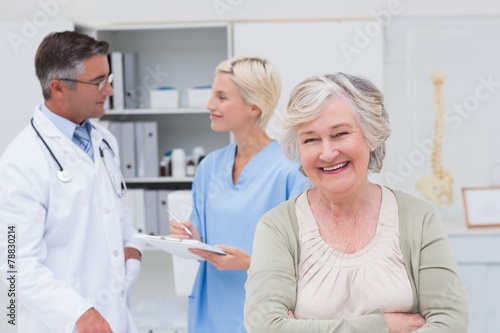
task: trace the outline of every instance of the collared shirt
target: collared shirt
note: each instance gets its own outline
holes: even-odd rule
[[[43,102],[39,107],[40,111],[66,136],[71,140],[72,140],[75,130],[80,125],[73,122],[52,112]],[[92,125],[89,120],[85,120],[81,126],[85,127],[90,135],[92,129]]]

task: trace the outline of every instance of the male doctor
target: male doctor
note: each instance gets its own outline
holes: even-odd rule
[[[17,304],[19,333],[73,332],[114,333],[136,332],[126,302],[127,292],[140,271],[141,246],[132,236],[135,231],[122,199],[126,188],[119,170],[118,146],[114,137],[104,128],[88,119],[103,117],[105,100],[113,94],[112,79],[107,59],[108,43],[74,32],[62,32],[49,34],[39,46],[35,60],[36,75],[40,81],[45,102],[36,107],[31,123],[14,139],[0,159],[0,260],[3,282],[8,269],[7,231],[15,230],[15,269],[17,273]]]

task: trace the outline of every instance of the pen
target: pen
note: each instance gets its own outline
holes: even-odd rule
[[[168,214],[176,221],[180,223],[183,227],[184,231],[191,236],[192,236],[192,232],[184,225],[180,222],[180,220],[169,210],[168,209]]]

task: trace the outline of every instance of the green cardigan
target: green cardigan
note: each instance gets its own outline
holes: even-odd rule
[[[389,332],[381,309],[375,309],[365,315],[348,319],[329,320],[305,319],[296,320],[288,318],[288,310],[294,310],[296,301],[296,291],[300,252],[297,217],[295,211],[296,196],[271,210],[262,217],[257,226],[254,242],[251,263],[246,284],[245,326],[249,332],[269,333],[360,332]],[[421,313],[426,321],[425,325],[416,332],[457,333],[468,331],[468,305],[464,290],[443,224],[434,209],[422,200],[396,190],[392,190],[397,200],[399,213],[400,242],[406,268],[413,292],[413,304],[409,313]]]

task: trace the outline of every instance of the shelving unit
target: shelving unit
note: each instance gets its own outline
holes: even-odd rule
[[[209,111],[205,109],[188,107],[187,89],[197,86],[211,85],[214,75],[214,70],[218,63],[230,57],[232,48],[231,26],[226,23],[194,23],[190,24],[144,24],[94,25],[76,24],[76,30],[102,40],[108,41],[110,45],[110,52],[133,52],[137,54],[138,78],[136,90],[139,103],[139,109],[108,110],[102,121],[155,121],[158,125],[158,152],[160,161],[164,153],[175,148],[183,148],[188,156],[194,147],[201,146],[208,153],[229,143],[231,139],[229,133],[214,132],[210,127]],[[177,179],[161,177],[142,179],[125,179],[129,188],[143,188],[174,189],[191,187],[192,178]],[[149,92],[161,86],[171,86],[179,90],[180,94],[179,108],[165,109],[150,109]]]
[[[189,108],[186,91],[192,87],[212,85],[215,67],[222,61],[230,57],[232,52],[232,36],[230,25],[225,23],[203,24],[194,24],[102,25],[76,25],[76,30],[90,35],[99,40],[107,40],[110,45],[110,52],[133,52],[137,54],[137,71],[138,77],[136,90],[140,108],[134,109],[108,110],[101,120],[117,122],[156,121],[158,130],[158,147],[159,161],[165,152],[178,148],[183,148],[188,156],[195,146],[202,146],[207,154],[216,149],[227,145],[231,140],[230,133],[219,133],[212,130],[210,126],[209,112],[204,108]],[[173,289],[172,255],[146,247],[144,255],[142,273],[132,299],[131,305],[141,332],[173,332],[187,332],[187,297],[179,297]],[[193,177],[174,178],[170,177],[149,177],[125,179],[128,189],[166,190],[191,188]],[[150,109],[149,91],[162,86],[174,87],[180,91],[179,107],[166,109]]]

